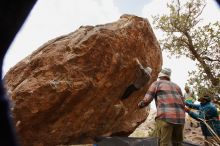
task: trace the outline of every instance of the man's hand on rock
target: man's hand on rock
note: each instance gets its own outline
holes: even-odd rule
[[[140,64],[140,62],[137,57],[136,59],[135,57],[134,61],[138,64]]]
[[[139,102],[138,105],[139,108],[142,108],[146,106],[145,102],[143,100]]]

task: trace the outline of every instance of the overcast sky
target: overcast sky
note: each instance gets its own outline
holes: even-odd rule
[[[8,52],[5,58],[4,63],[3,70],[4,74],[19,61],[29,55],[35,50],[49,40],[57,37],[74,31],[82,25],[90,25],[103,24],[114,21],[118,20],[121,15],[125,13],[132,14],[139,16],[148,18],[151,24],[152,24],[151,16],[159,14],[166,13],[166,3],[171,0],[38,0],[38,1],[29,16],[27,20],[20,31],[17,35]],[[182,89],[187,81],[188,70],[189,71],[195,68],[195,63],[186,58],[177,59],[173,58],[169,59],[167,58],[167,54],[163,51],[163,58],[164,66],[172,69],[172,80],[180,85]],[[216,21],[220,18],[220,12],[214,0],[207,0],[207,5],[202,16],[204,19],[204,23]],[[155,30],[154,30],[157,38],[159,39],[163,36]]]

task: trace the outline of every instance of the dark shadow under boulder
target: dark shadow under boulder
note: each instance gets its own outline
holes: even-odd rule
[[[94,139],[98,142],[97,143],[93,145],[95,146],[159,146],[159,139],[155,137],[138,138],[136,137],[98,137]],[[189,142],[184,141],[182,144],[184,146],[200,146]]]

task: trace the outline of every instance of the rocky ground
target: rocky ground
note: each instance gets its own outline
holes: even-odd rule
[[[184,131],[184,140],[195,144],[203,145],[203,138],[200,127],[199,127],[197,122],[194,120],[193,119],[193,124],[191,127],[190,120],[190,119],[188,115],[186,115],[186,121]],[[130,136],[131,137],[147,137],[151,135],[154,128],[155,120],[154,120],[156,113],[156,111],[151,109],[150,113],[148,117],[145,122],[140,125]]]

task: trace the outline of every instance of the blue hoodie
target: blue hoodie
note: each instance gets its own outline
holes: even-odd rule
[[[210,102],[202,103],[198,104],[194,104],[186,102],[186,106],[193,109],[198,110],[198,113],[197,113],[190,111],[188,113],[190,116],[200,122],[203,135],[206,137],[208,136],[212,136],[212,135],[207,127],[200,119],[204,119],[215,132],[219,137],[220,135],[220,122],[218,118],[218,114],[217,109],[214,104],[213,104]]]

